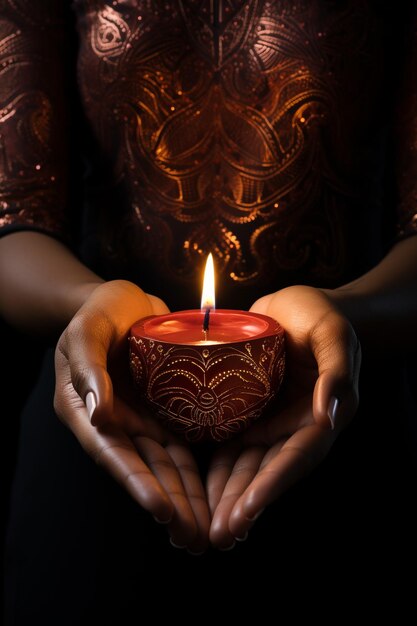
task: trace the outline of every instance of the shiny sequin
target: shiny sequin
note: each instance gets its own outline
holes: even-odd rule
[[[114,176],[114,187],[121,186],[125,203],[122,220],[116,210],[104,220],[111,224],[107,233],[97,231],[105,249],[112,250],[116,258],[133,241],[129,262],[154,259],[170,278],[183,280],[194,276],[207,252],[212,251],[225,284],[257,282],[274,274],[299,274],[321,281],[340,277],[349,254],[346,225],[367,207],[367,168],[372,161],[364,149],[365,139],[376,132],[381,89],[381,39],[369,2],[353,0],[338,4],[309,0],[267,2],[263,0],[122,0],[74,0],[80,38],[78,73],[83,104],[101,152],[108,157]],[[53,0],[1,0],[0,47],[0,227],[27,226],[62,235],[66,177],[64,107],[61,87],[64,34],[60,3]],[[399,132],[400,236],[417,232],[415,171],[417,160],[416,93],[411,91],[414,83],[408,80]]]
[[[59,3],[47,0],[41,4],[24,0],[2,0],[0,6],[0,228],[10,228],[18,226],[39,229],[62,235],[63,227],[63,211],[65,203],[65,161],[64,156],[65,136],[62,95],[57,80],[64,69],[59,65],[62,48],[62,25]]]
[[[124,229],[147,229],[134,252],[139,256],[156,255],[168,275],[191,276],[210,250],[223,280],[246,284],[276,271],[293,271],[305,268],[320,277],[337,276],[347,259],[343,226],[352,203],[356,156],[349,145],[353,131],[365,133],[376,95],[378,47],[372,35],[372,16],[364,2],[350,2],[326,12],[319,1],[296,0],[292,2],[172,0],[161,5],[144,1],[107,3],[93,0],[84,2],[80,23],[82,45],[79,63],[80,82],[87,113],[101,145],[114,164],[115,176],[129,193],[132,205],[141,209],[124,222]],[[349,97],[350,81],[355,71],[355,94]],[[116,109],[126,122],[119,123],[112,112]],[[119,242],[127,238],[119,233]]]

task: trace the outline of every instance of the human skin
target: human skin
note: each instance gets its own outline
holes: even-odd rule
[[[268,295],[255,302],[251,309],[275,317],[286,329],[290,381],[279,414],[254,425],[239,439],[218,447],[208,474],[205,490],[190,448],[152,419],[143,407],[133,407],[125,382],[127,334],[132,323],[144,315],[165,313],[168,309],[162,301],[126,281],[105,282],[82,264],[65,246],[46,235],[34,232],[15,232],[0,239],[0,310],[6,319],[23,330],[38,334],[61,334],[56,347],[56,382],[55,405],[58,416],[72,431],[86,451],[124,487],[139,504],[161,522],[166,523],[173,543],[197,553],[204,551],[209,542],[221,549],[232,547],[235,538],[243,538],[263,509],[323,460],[338,434],[353,417],[357,409],[361,343],[369,353],[396,328],[394,350],[404,354],[417,346],[417,238],[411,237],[398,243],[376,267],[352,283],[331,291],[296,285]],[[297,380],[297,394],[291,386],[291,380]]]

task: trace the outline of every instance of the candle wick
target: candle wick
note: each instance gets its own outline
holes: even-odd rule
[[[205,312],[203,324],[203,331],[206,335],[209,329],[210,312],[210,308],[208,307],[207,307]]]

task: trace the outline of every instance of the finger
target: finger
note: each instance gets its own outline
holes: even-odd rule
[[[269,447],[274,445],[278,440],[289,437],[301,428],[315,423],[312,411],[312,406],[311,393],[296,401],[288,408],[277,409],[274,413],[269,416],[265,416],[242,434],[242,441],[244,446],[257,445],[261,443]]]
[[[256,313],[263,314],[267,311],[270,302],[272,298],[272,294],[268,294],[264,296],[255,301],[249,310]]]
[[[241,446],[234,444],[225,444],[214,453],[212,461],[210,465],[207,477],[206,486],[207,495],[209,507],[212,516],[213,516],[231,474],[236,461],[241,451]]]
[[[67,422],[70,428],[86,452],[94,459],[96,463],[110,474],[142,507],[160,520],[169,521],[173,515],[173,505],[164,488],[139,456],[130,439],[114,425],[107,425],[99,429],[92,426],[87,416],[86,410],[80,398],[73,391],[73,400],[67,404],[67,413],[71,415]]]
[[[236,503],[230,515],[229,524],[230,533],[236,536],[243,536],[248,530],[264,508],[283,494],[286,490],[305,476],[322,461],[328,452],[336,436],[332,431],[325,430],[316,425],[310,425],[298,431],[283,445],[277,444],[272,458],[262,467]]]
[[[94,425],[111,422],[113,414],[113,389],[111,380],[107,370],[107,356],[112,336],[111,323],[106,319],[94,317],[90,319],[85,315],[79,314],[69,325],[59,339],[55,353],[55,365],[57,380],[57,388],[60,389],[62,377],[66,375],[65,368],[69,367],[72,386],[90,411],[89,417]]]
[[[189,546],[189,550],[193,553],[198,554],[202,553],[208,548],[208,539],[210,524],[210,514],[206,495],[197,465],[189,449],[182,444],[174,443],[167,446],[167,450],[180,475],[183,486],[193,512],[197,527],[197,533],[193,541]]]
[[[126,281],[114,281],[99,286],[74,317],[60,338],[57,347],[57,356],[62,355],[63,359],[57,358],[57,367],[65,360],[69,363],[73,387],[86,404],[93,425],[103,424],[112,420],[113,414],[113,389],[111,379],[107,370],[107,360],[110,349],[125,342],[131,324],[138,318],[157,312],[164,313],[169,311],[160,299],[153,296],[148,296],[136,286]]]
[[[152,307],[152,311],[154,315],[160,315],[167,314],[170,312],[168,308],[164,302],[159,298],[153,295],[149,294],[147,294],[147,296],[151,303]]]
[[[359,391],[358,387],[361,358],[360,344],[349,322],[335,312],[330,312],[314,329],[311,336],[311,346],[317,362],[319,376],[315,385],[313,397],[313,413],[317,423],[327,428],[343,428],[353,417],[356,412],[359,401]]]
[[[138,407],[134,410],[115,396],[115,409],[118,415],[118,425],[135,441],[141,437],[157,442],[165,449],[171,458],[174,466],[179,473],[183,486],[193,512],[197,528],[197,533],[193,543],[188,545],[190,552],[197,554],[204,552],[208,544],[208,535],[210,523],[210,518],[205,491],[194,459],[189,449],[177,441],[173,435],[168,433],[159,420],[152,416],[145,406]]]
[[[214,514],[210,530],[210,540],[213,545],[220,549],[227,549],[232,546],[236,538],[241,540],[245,538],[246,531],[242,534],[234,535],[231,531],[229,524],[230,515],[236,503],[246,489],[251,483],[257,473],[265,453],[265,449],[261,447],[253,447],[247,449],[241,453],[234,466],[233,469]]]
[[[135,445],[139,453],[160,483],[169,497],[174,507],[174,513],[171,521],[168,527],[172,541],[177,547],[186,547],[192,545],[197,535],[197,524],[192,509],[179,473],[168,452],[157,443],[148,437],[139,437],[134,439]]]
[[[161,421],[156,417],[150,413],[149,409],[142,403],[136,403],[134,408],[131,408],[126,402],[122,401],[119,397],[115,396],[114,403],[114,409],[117,416],[117,422],[120,427],[127,435],[133,439],[137,437],[144,436],[156,441],[164,447],[168,444],[169,440],[174,438],[173,434],[168,432]]]

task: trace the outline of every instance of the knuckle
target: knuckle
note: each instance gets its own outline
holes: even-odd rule
[[[83,332],[84,322],[84,317],[81,313],[77,313],[71,320],[66,328],[63,333],[64,340],[68,345],[72,340],[77,339],[81,336]]]
[[[55,412],[57,416],[61,422],[64,422],[64,414],[62,408],[62,402],[59,394],[58,394],[56,390],[54,395],[53,402],[53,407]]]
[[[74,388],[81,397],[83,397],[83,393],[86,386],[92,375],[92,370],[88,365],[82,364],[76,362],[71,365],[71,380]]]
[[[67,347],[66,343],[65,330],[60,337],[56,345],[55,352],[55,363],[56,365],[62,362],[63,361],[67,361],[68,357]]]
[[[326,332],[344,345],[349,346],[356,344],[356,336],[352,326],[348,320],[344,317],[337,313],[334,314],[328,317],[326,327],[327,325]]]
[[[114,330],[114,322],[107,310],[97,306],[92,310],[87,309],[78,311],[71,320],[61,336],[64,343],[70,346],[79,342],[89,336],[94,336],[100,339],[113,334]]]
[[[185,540],[187,544],[191,544],[197,539],[198,531],[196,520],[191,518],[183,521],[183,535]]]
[[[321,322],[315,329],[315,333],[314,342],[320,356],[333,356],[335,350],[352,356],[352,361],[360,348],[359,341],[351,324],[346,318],[337,313],[324,317]]]

